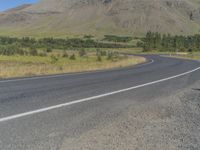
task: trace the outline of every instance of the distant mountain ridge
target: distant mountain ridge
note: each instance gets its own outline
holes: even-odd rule
[[[56,35],[54,36],[71,35],[90,34],[97,35],[112,34],[139,35],[143,35],[148,31],[155,31],[163,33],[180,34],[195,34],[200,32],[200,0],[42,0],[36,4],[30,5],[25,5],[0,13],[0,34],[10,35],[33,36],[39,36]]]

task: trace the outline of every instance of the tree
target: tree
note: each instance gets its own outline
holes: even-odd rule
[[[149,31],[148,33],[147,31],[146,38],[144,40],[144,51],[148,51],[153,50],[154,46],[155,48],[154,44],[155,46],[154,34],[155,33],[153,33]]]
[[[190,15],[190,20],[194,20],[193,16],[193,12],[191,12]]]
[[[154,39],[154,48],[157,50],[161,48],[161,44],[162,40],[161,41],[161,36],[157,31],[154,36],[155,36]]]
[[[173,36],[169,34],[165,35],[167,34],[159,35],[161,34],[157,33],[148,32],[143,40],[144,44],[143,50],[146,51],[156,50],[161,51],[174,51],[172,52],[183,51],[191,52],[194,51],[200,51],[200,35],[186,36],[179,36],[177,35]]]

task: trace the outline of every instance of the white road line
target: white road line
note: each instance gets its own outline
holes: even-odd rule
[[[132,90],[151,85],[162,82],[176,78],[192,73],[198,70],[200,70],[200,67],[197,68],[192,70],[191,70],[187,72],[183,73],[177,75],[162,79],[147,83],[140,85],[135,86],[128,88],[115,91],[99,95],[87,98],[77,100],[53,106],[40,109],[23,113],[10,116],[2,118],[0,118],[0,122],[10,121],[11,120],[21,118],[23,117],[32,115],[44,112],[51,110],[60,108],[68,106],[75,104],[81,103],[83,102],[90,101],[101,98],[112,95],[119,93],[120,93]]]
[[[45,79],[54,78],[68,76],[76,75],[80,75],[92,73],[98,73],[103,72],[116,70],[121,68],[115,68],[117,69],[112,69],[95,71],[91,71],[80,73],[76,73],[62,74],[54,75],[46,76],[30,77],[25,78],[13,79],[4,80],[0,80],[0,83],[6,83],[10,82],[25,81],[30,80]],[[151,59],[150,62],[138,65],[136,67],[144,66],[149,65],[155,62],[153,61],[155,60]]]
[[[137,65],[135,66],[138,67],[149,65],[155,62],[153,59],[149,59],[151,60],[149,62]]]

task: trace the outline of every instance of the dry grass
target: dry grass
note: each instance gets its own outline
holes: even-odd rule
[[[177,55],[172,55],[171,57],[181,58],[186,59],[199,60],[200,60],[200,54],[196,53],[197,54],[191,54]]]
[[[77,57],[76,60],[71,60],[67,58],[65,58],[59,57],[58,61],[56,63],[52,63],[51,58],[52,57],[26,56],[0,56],[0,78],[20,77],[29,76],[41,75],[54,74],[64,73],[77,72],[88,71],[106,69],[121,67],[133,65],[140,63],[145,62],[145,58],[141,57],[135,57],[120,58],[114,61],[108,60],[104,57],[102,57],[102,61],[100,62],[96,60],[98,59],[94,56],[90,56],[85,58]]]

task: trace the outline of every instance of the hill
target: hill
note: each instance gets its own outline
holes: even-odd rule
[[[72,0],[42,0],[35,5],[26,5],[0,13],[0,35],[7,35],[30,36],[59,36],[88,34],[99,35],[109,34],[132,35],[138,36],[143,35],[148,31],[176,34],[194,34],[200,32],[200,0]]]

